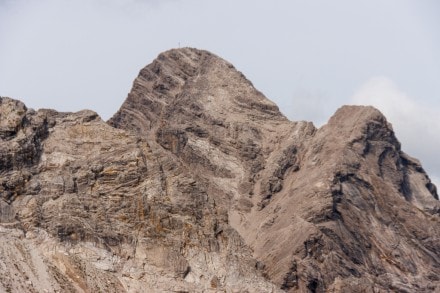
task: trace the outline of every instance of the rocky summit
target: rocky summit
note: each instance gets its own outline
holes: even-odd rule
[[[120,110],[106,123],[93,110],[65,113],[44,109],[36,111],[11,98],[0,97],[0,292],[440,292],[440,205],[436,188],[418,161],[403,152],[391,126],[379,111],[369,106],[342,106],[321,129],[308,122],[292,122],[282,115],[277,106],[256,89],[232,64],[206,51],[182,47],[162,53],[152,63],[141,70]]]

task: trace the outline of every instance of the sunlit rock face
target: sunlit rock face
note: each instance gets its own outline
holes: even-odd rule
[[[325,126],[317,129],[309,122],[291,122],[231,64],[206,51],[184,48],[163,52],[152,63],[141,70],[120,110],[106,123],[94,112],[61,113],[51,110],[31,110],[17,100],[0,97],[0,292],[284,292],[434,292],[440,289],[440,206],[436,189],[418,161],[403,153],[390,125],[379,111],[371,107],[345,106],[339,109]]]

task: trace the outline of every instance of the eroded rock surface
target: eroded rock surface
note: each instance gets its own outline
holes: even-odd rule
[[[239,72],[229,63],[206,51],[186,48],[167,51],[141,71],[121,109],[105,124],[95,112],[59,113],[52,110],[29,110],[20,101],[0,97],[0,292],[279,292],[433,292],[440,289],[440,206],[436,189],[418,161],[403,153],[391,127],[381,113],[372,107],[345,106],[338,110],[325,126],[317,129],[310,122],[291,122]]]

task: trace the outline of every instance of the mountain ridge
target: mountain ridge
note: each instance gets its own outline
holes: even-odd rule
[[[29,110],[21,102],[3,97],[0,101],[1,175],[0,227],[3,239],[0,252],[2,256],[1,289],[12,292],[54,290],[73,292],[103,290],[107,292],[178,291],[276,292],[281,290],[292,292],[385,292],[389,290],[403,292],[431,292],[440,288],[439,271],[440,206],[436,189],[418,161],[403,153],[391,126],[379,111],[370,106],[343,106],[319,129],[310,122],[291,122],[231,64],[209,52],[190,48],[181,48],[161,53],[158,58],[141,70],[120,110],[106,123],[94,112],[61,113],[51,110]],[[32,251],[31,257],[24,253],[12,255],[7,251]]]

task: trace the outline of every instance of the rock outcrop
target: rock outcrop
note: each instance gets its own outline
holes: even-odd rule
[[[17,100],[0,97],[0,292],[279,292],[433,292],[440,289],[440,206],[436,189],[418,161],[403,153],[390,125],[379,111],[371,107],[345,106],[339,109],[326,125],[317,129],[309,122],[292,122],[285,118],[274,104],[257,91],[248,80],[229,63],[206,51],[186,48],[166,51],[141,71],[121,109],[106,123],[94,112],[61,113],[51,110],[30,110]]]

